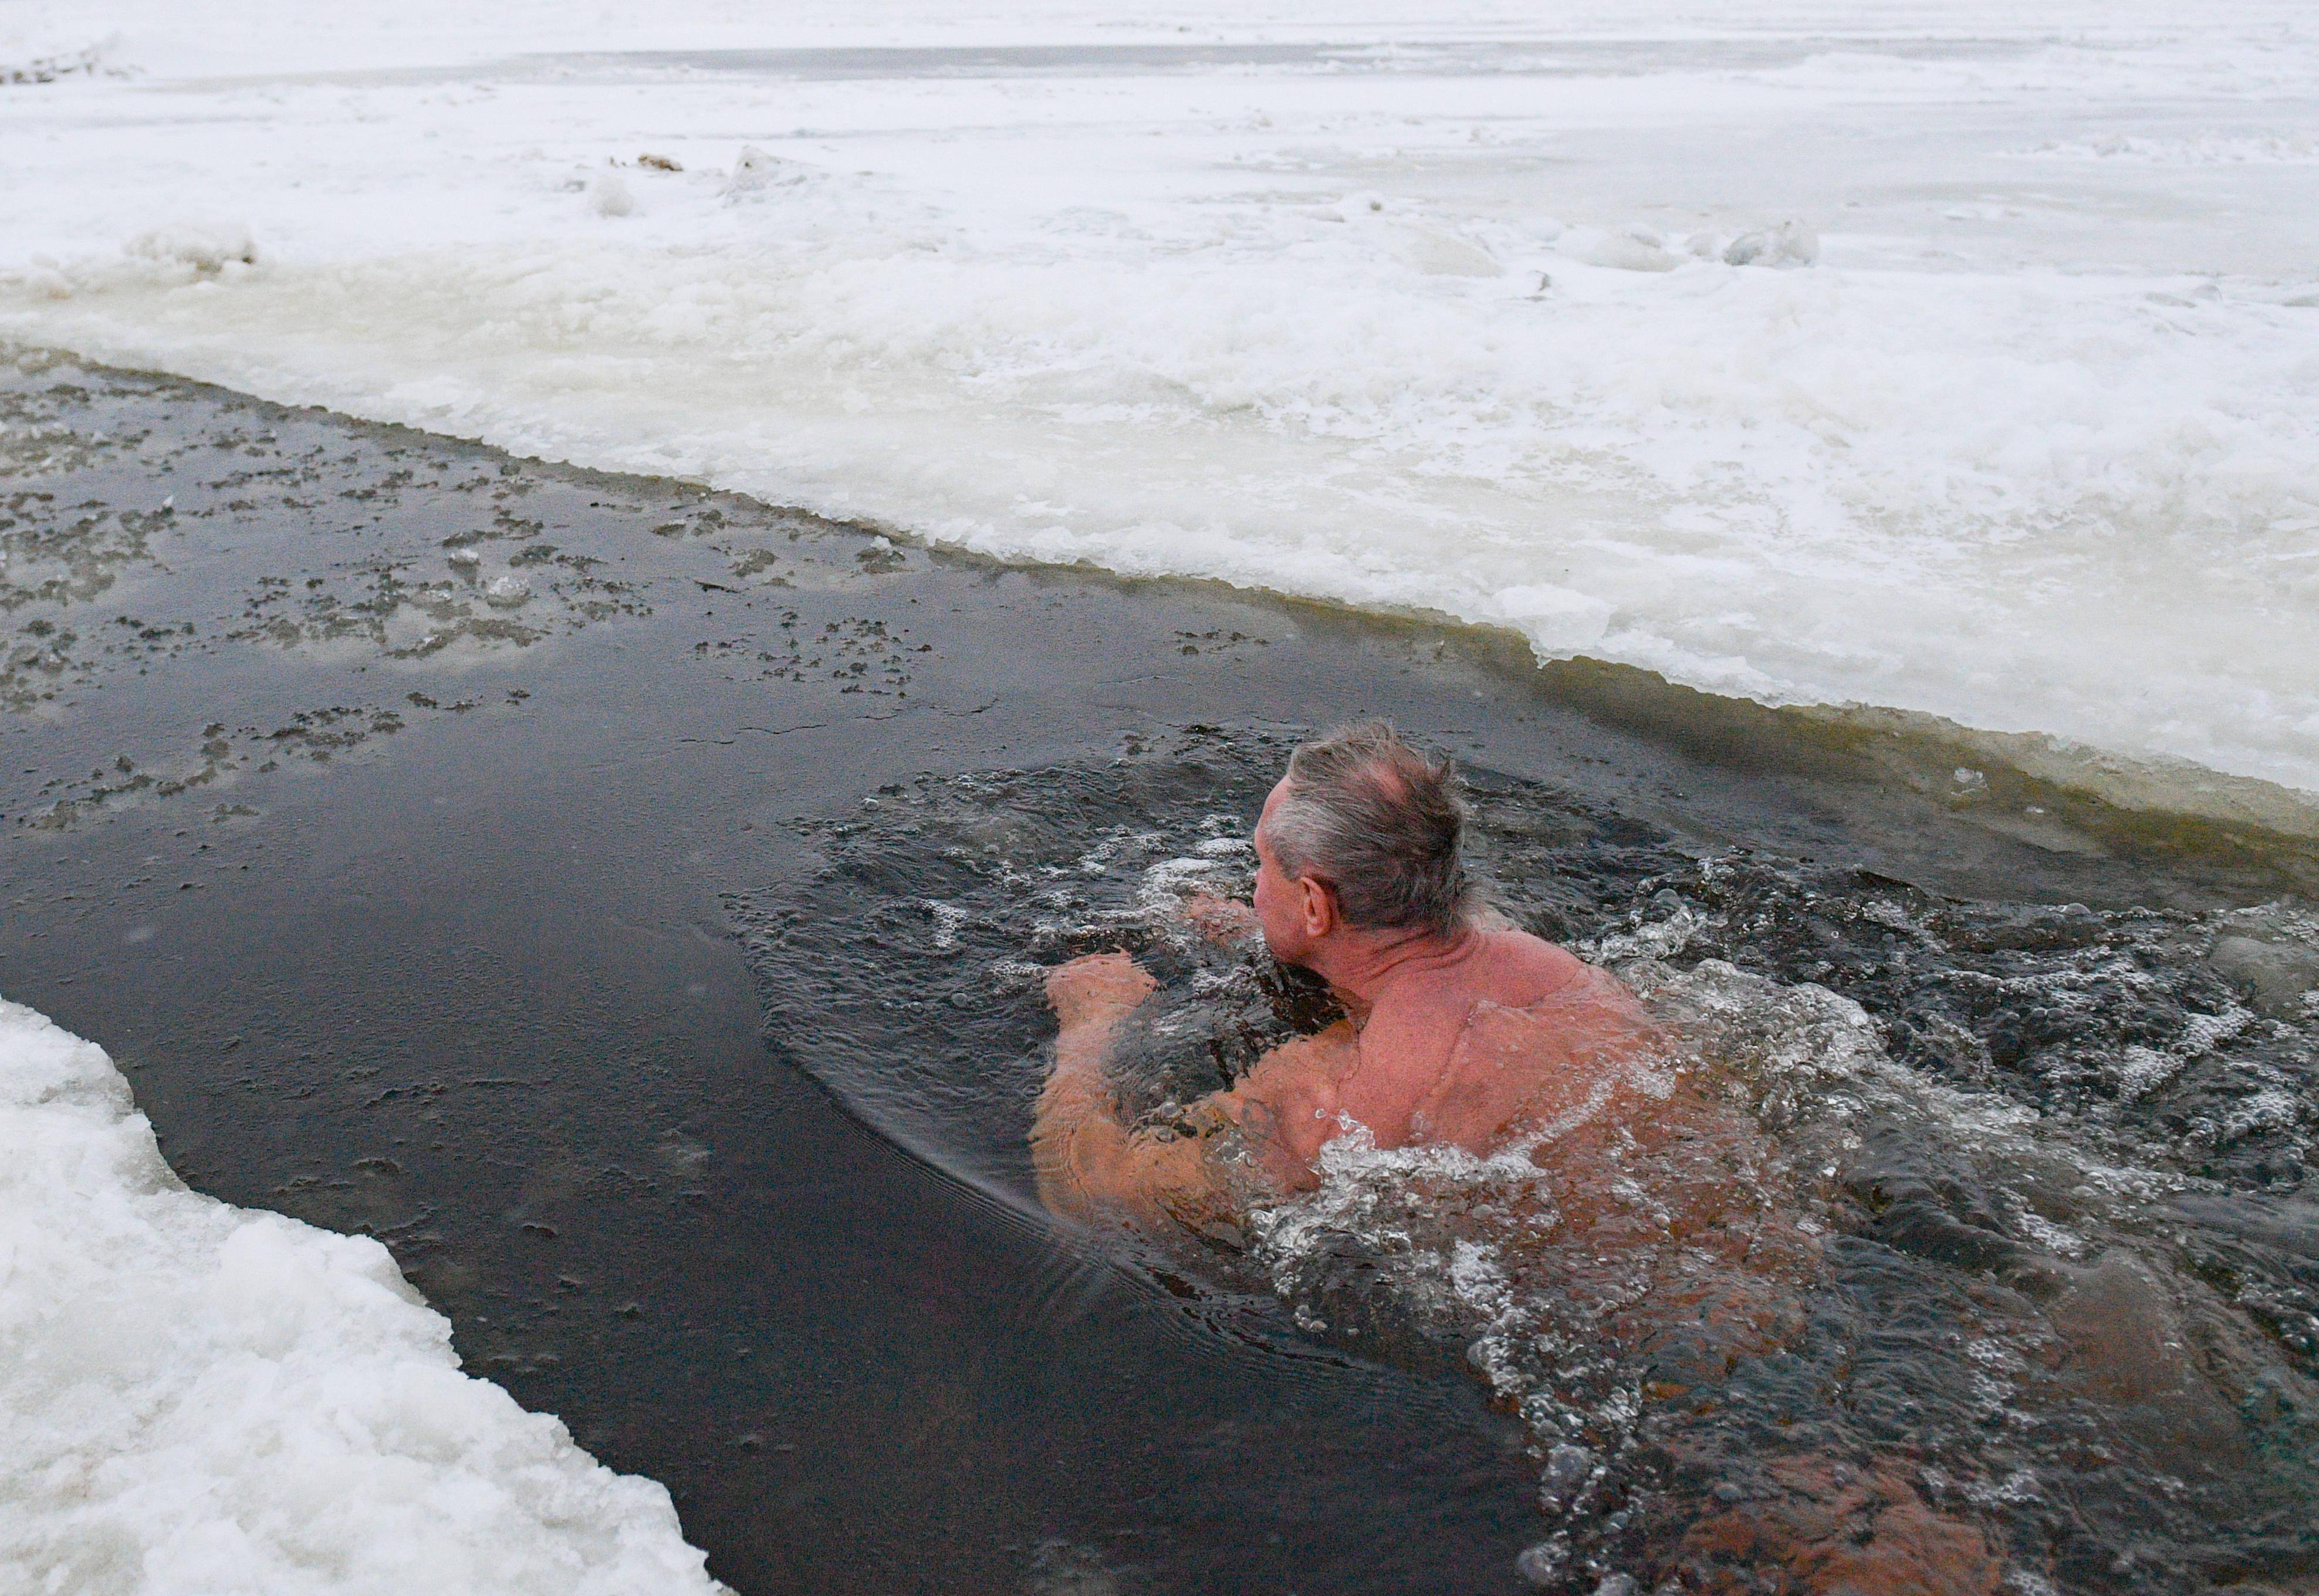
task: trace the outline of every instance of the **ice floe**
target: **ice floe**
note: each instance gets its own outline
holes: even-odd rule
[[[377,1240],[330,1233],[271,1213],[241,1210],[185,1188],[160,1157],[152,1130],[105,1053],[26,1007],[0,999],[0,1589],[48,1594],[302,1596],[303,1592],[645,1596],[719,1590],[682,1536],[664,1487],[610,1471],[580,1450],[555,1417],[524,1411],[503,1390],[460,1372],[448,1322],[425,1304]]]

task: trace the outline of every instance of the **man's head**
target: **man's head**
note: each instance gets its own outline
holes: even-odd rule
[[[1255,836],[1259,862],[1255,904],[1269,948],[1285,961],[1304,962],[1315,945],[1347,932],[1450,934],[1465,923],[1470,894],[1459,855],[1464,814],[1449,761],[1429,761],[1402,742],[1388,723],[1375,721],[1342,729],[1295,750],[1287,772],[1268,798]]]

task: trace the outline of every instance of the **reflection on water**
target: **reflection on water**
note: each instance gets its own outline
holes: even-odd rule
[[[1334,1146],[1318,1191],[1258,1208],[1242,1231],[1152,1267],[1204,1277],[1210,1294],[1276,1293],[1305,1334],[1368,1356],[1479,1376],[1528,1426],[1538,1470],[1539,1537],[1522,1570],[1543,1586],[1577,1591],[2098,1591],[2301,1587],[2319,1564],[2319,1211],[2305,1195],[2319,1026],[2319,925],[2285,906],[2210,915],[1946,901],[1883,879],[1754,853],[1698,858],[1646,823],[1485,773],[1475,779],[1476,852],[1494,900],[1513,918],[1620,969],[1670,1033],[1660,1078],[1549,1140],[1534,1159]],[[811,878],[730,901],[775,1029],[852,1111],[917,1153],[1015,1203],[1033,1204],[1024,1135],[1051,1033],[1038,979],[1046,964],[1111,945],[1130,947],[1163,982],[1122,1050],[1122,1105],[1148,1121],[1227,1081],[1270,1044],[1331,1018],[1327,995],[1248,949],[1217,950],[1180,931],[1166,910],[1187,886],[1239,890],[1250,863],[1241,838],[1287,747],[1262,735],[1199,732],[1097,768],[997,772],[886,789],[844,819],[805,826],[822,860]]]

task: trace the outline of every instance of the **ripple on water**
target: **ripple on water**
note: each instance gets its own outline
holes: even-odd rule
[[[1304,1333],[1376,1357],[1477,1377],[1529,1427],[1538,1470],[1539,1537],[1521,1569],[1541,1585],[1575,1590],[2149,1591],[2308,1580],[2319,1553],[2319,1213],[2303,1194],[2314,1123],[2319,926],[2283,906],[2215,915],[1945,900],[1869,874],[1745,852],[1698,857],[1656,827],[1539,786],[1475,773],[1475,860],[1494,902],[1514,919],[1620,969],[1667,1032],[1655,1071],[1526,1156],[1333,1144],[1315,1192],[1258,1204],[1232,1242],[1186,1243],[1216,1288],[1270,1291]],[[1034,1203],[1024,1137],[1051,1033],[1039,978],[1062,958],[1125,945],[1162,981],[1120,1048],[1119,1096],[1131,1116],[1158,1120],[1334,1014],[1325,991],[1247,946],[1218,950],[1183,931],[1169,911],[1186,890],[1244,891],[1250,860],[1241,841],[1287,749],[1261,735],[1196,732],[1103,766],[980,773],[888,789],[851,816],[799,824],[817,861],[804,878],[730,900],[778,1044],[882,1133],[1015,1203]]]

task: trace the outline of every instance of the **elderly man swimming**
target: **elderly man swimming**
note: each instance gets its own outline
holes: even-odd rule
[[[1233,1087],[1202,1100],[1175,1126],[1134,1132],[1120,1123],[1105,1069],[1117,1027],[1155,987],[1152,978],[1123,952],[1082,957],[1051,971],[1046,990],[1061,1024],[1055,1059],[1031,1134],[1042,1198],[1052,1212],[1081,1219],[1113,1213],[1205,1229],[1268,1187],[1276,1194],[1311,1186],[1315,1157],[1333,1139],[1365,1130],[1379,1148],[1444,1143],[1486,1155],[1520,1132],[1580,1116],[1613,1089],[1618,1068],[1651,1033],[1638,1005],[1613,977],[1540,938],[1476,917],[1460,854],[1464,814],[1448,762],[1424,759],[1383,723],[1367,723],[1299,748],[1267,801],[1253,836],[1259,864],[1252,908],[1210,899],[1189,906],[1205,929],[1227,936],[1259,927],[1274,956],[1323,977],[1350,1019],[1271,1050]]]
[[[1047,987],[1061,1031],[1032,1134],[1042,1198],[1059,1215],[1127,1219],[1164,1238],[1174,1225],[1231,1244],[1250,1208],[1316,1185],[1315,1159],[1333,1139],[1366,1133],[1381,1148],[1448,1144],[1481,1155],[1523,1148],[1540,1191],[1526,1248],[1496,1259],[1518,1287],[1585,1303],[1580,1331],[1620,1350],[1661,1395],[1722,1378],[1735,1358],[1776,1351],[1801,1329],[1801,1301],[1818,1274],[1818,1244],[1793,1222],[1794,1195],[1764,1130],[1683,1068],[1623,984],[1563,949],[1475,914],[1458,855],[1464,816],[1447,762],[1428,762],[1378,723],[1299,748],[1258,822],[1255,909],[1210,899],[1187,906],[1205,930],[1232,937],[1259,928],[1277,958],[1314,970],[1331,985],[1351,1019],[1271,1050],[1232,1088],[1206,1097],[1174,1126],[1132,1131],[1121,1123],[1105,1072],[1115,1032],[1155,985],[1124,953],[1083,957],[1051,971]],[[1822,1456],[1806,1448],[1773,1458],[1745,1501],[1702,1501],[1692,1522],[1672,1519],[1660,1560],[1686,1571],[1686,1589],[1777,1588],[1825,1596],[1996,1596],[2005,1564],[1979,1526],[1926,1505],[1903,1464]],[[1776,1565],[1777,1586],[1734,1582]],[[1689,1443],[1678,1429],[1659,1441],[1679,1458]],[[1722,1468],[1721,1455],[1701,1455],[1697,1468]]]

